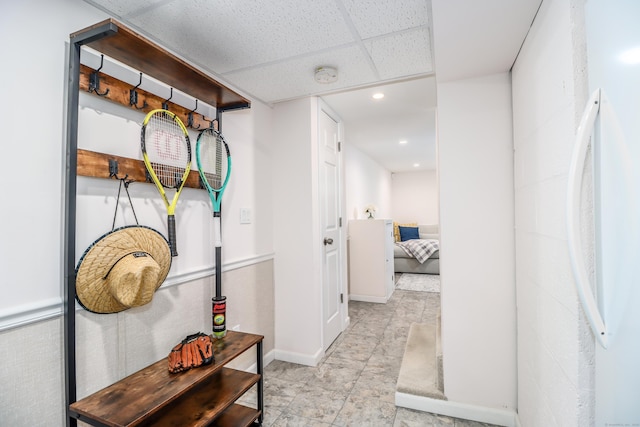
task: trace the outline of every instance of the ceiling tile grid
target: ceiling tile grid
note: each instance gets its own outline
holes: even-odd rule
[[[224,78],[233,84],[260,98],[276,102],[293,98],[312,95],[321,90],[326,92],[339,90],[369,83],[375,83],[376,79],[367,59],[358,45],[353,44],[338,49],[275,63],[257,68],[247,69],[224,74]],[[339,71],[339,78],[337,82],[328,84],[321,84],[314,81],[314,71],[318,64],[336,67]]]
[[[368,40],[364,42],[367,50],[375,65],[379,75],[382,80],[388,80],[415,75],[431,73],[433,70],[430,52],[430,44],[428,28],[424,27],[419,29],[393,34],[389,36]]]
[[[178,0],[145,0],[134,2],[127,0],[86,0],[110,13],[135,29],[144,29],[143,33],[213,74],[224,78],[251,96],[267,103],[309,95],[318,95],[337,90],[431,73],[429,29],[429,0],[279,0],[275,2],[264,0],[192,0],[187,2]],[[319,84],[312,79],[315,68],[321,66],[338,67],[339,81],[333,84]],[[343,56],[348,50],[350,57]]]
[[[137,26],[143,28],[158,38],[179,41],[180,45],[174,46],[187,57],[207,59],[199,61],[217,73],[222,73],[247,68],[350,43],[354,40],[339,9],[323,7],[326,1],[314,2],[290,0],[279,0],[277,7],[257,1],[218,0],[212,8],[211,1],[199,0],[185,8],[184,2],[171,2],[136,16],[130,20]]]
[[[428,25],[429,21],[429,5],[427,0],[337,0],[342,2],[361,38],[366,39],[386,34],[422,26]]]

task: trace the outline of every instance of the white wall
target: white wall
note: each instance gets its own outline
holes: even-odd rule
[[[315,365],[323,354],[321,328],[321,246],[318,201],[317,98],[306,98],[298,100],[275,104],[273,114],[274,121],[273,158],[273,202],[277,212],[274,218],[275,273],[276,315],[275,313],[277,359],[310,365]]]
[[[565,211],[567,179],[574,136],[587,95],[584,53],[583,0],[544,1],[513,69],[514,140],[515,154],[517,320],[518,328],[518,410],[521,426],[593,426],[593,339],[584,320],[575,292],[566,242]]]
[[[259,102],[252,102],[252,108],[224,113],[222,119],[222,128],[225,138],[230,145],[233,162],[233,173],[223,198],[223,216],[224,238],[223,263],[234,263],[253,257],[259,257],[273,253],[273,226],[274,206],[271,200],[271,192],[273,176],[272,155],[272,109]],[[250,209],[251,224],[240,224],[240,208]]]
[[[343,144],[345,171],[345,192],[347,221],[354,219],[365,219],[367,215],[363,212],[366,206],[372,204],[377,207],[375,217],[381,219],[392,219],[391,199],[392,195],[391,173],[356,147],[347,142]]]
[[[223,198],[222,224],[223,232],[223,245],[222,258],[224,264],[241,263],[250,258],[271,256],[273,238],[271,226],[273,213],[268,192],[258,190],[271,187],[270,153],[268,146],[271,130],[271,109],[255,101],[251,109],[224,113],[221,121],[223,134],[230,147],[233,163],[232,174]],[[78,148],[133,158],[141,158],[139,140],[140,126],[145,114],[81,92],[80,98]],[[178,251],[180,256],[173,258],[168,280],[174,279],[213,267],[214,249],[211,243],[213,236],[213,225],[210,200],[207,192],[197,189],[184,188],[176,209],[176,222]],[[84,250],[98,237],[111,229],[118,186],[118,181],[78,177],[78,203],[76,259],[80,258]],[[153,227],[166,235],[166,211],[153,185],[133,182],[129,187],[135,211],[141,224]],[[120,198],[116,227],[136,223],[124,191]],[[240,224],[240,208],[251,209],[251,224]],[[193,149],[197,138],[197,132],[189,131]]]
[[[20,208],[3,210],[3,222],[11,224],[0,246],[5,280],[12,285],[0,303],[0,329],[26,321],[20,313],[31,313],[26,319],[60,314],[62,249],[62,174],[64,135],[66,47],[70,33],[105,19],[107,15],[79,0],[64,0],[51,11],[49,1],[32,0],[8,7],[2,28],[8,38],[24,37],[24,44],[6,43],[2,46],[4,58],[19,58],[14,65],[3,69],[2,90],[13,103],[2,103],[2,117],[9,123],[21,123],[36,99],[39,109],[49,113],[38,120],[38,139],[19,126],[11,126],[7,139],[15,141],[7,147],[10,157],[30,159],[27,170],[24,162],[15,162],[5,168],[6,176],[20,176],[20,185],[9,186],[5,197]],[[271,128],[270,109],[255,101],[252,109],[224,114],[223,132],[230,143],[234,161],[234,172],[224,199],[223,232],[235,238],[225,239],[224,262],[241,262],[247,259],[272,255],[273,239],[271,228],[272,214],[269,193],[259,189],[270,188],[271,177],[269,143]],[[82,93],[80,99],[78,140],[80,148],[141,159],[139,144],[140,123],[145,115],[137,111]],[[213,232],[208,197],[202,190],[185,189],[176,211],[179,251],[185,256],[174,258],[169,280],[213,267],[213,250],[209,244]],[[78,183],[78,211],[76,259],[99,236],[111,229],[118,182],[80,177]],[[130,189],[136,211],[141,222],[166,234],[166,217],[163,206],[152,185],[133,183]],[[134,223],[129,204],[122,200],[116,226]],[[248,225],[239,225],[239,208],[251,208],[254,221]],[[24,55],[25,45],[47,46],[29,55]],[[38,244],[24,237],[27,229],[30,236],[38,236]],[[44,73],[31,74],[37,68],[48,70]],[[190,138],[195,143],[196,135],[193,131]],[[24,22],[31,22],[29,29],[25,28]],[[32,268],[35,261],[39,268]]]
[[[10,362],[0,369],[0,415],[6,425],[51,426],[64,424],[64,393],[62,311],[62,225],[63,157],[65,117],[66,52],[69,34],[103,20],[108,16],[80,0],[28,0],[7,5],[0,16],[0,34],[6,42],[0,48],[6,66],[0,70],[0,88],[9,101],[0,103],[2,121],[7,129],[6,157],[20,160],[6,163],[2,177],[19,176],[14,185],[6,185],[4,199],[12,209],[2,209],[2,223],[9,224],[0,243],[0,260],[4,293],[0,306],[0,357]],[[187,334],[211,328],[210,308],[213,283],[213,257],[210,201],[204,190],[184,189],[176,212],[179,254],[174,260],[168,279],[149,304],[117,314],[96,316],[81,309],[77,312],[78,394],[84,395],[166,355],[170,348]],[[223,131],[233,153],[233,174],[223,202],[223,292],[228,298],[228,326],[265,335],[265,352],[273,354],[275,337],[274,326],[272,163],[272,109],[253,101],[252,109],[223,114]],[[80,99],[79,146],[138,158],[141,113],[83,94]],[[111,229],[117,189],[117,181],[79,177],[78,182],[78,214],[76,259],[99,236]],[[134,183],[129,187],[139,221],[166,234],[166,214],[152,184]],[[133,223],[131,210],[122,196],[116,226]],[[239,208],[252,209],[252,224],[239,225]]]
[[[0,89],[10,102],[0,102],[0,116],[6,129],[5,157],[17,160],[7,163],[1,172],[6,183],[13,177],[19,177],[14,185],[6,185],[3,198],[12,209],[3,209],[0,215],[1,222],[7,225],[0,243],[0,269],[3,275],[2,283],[9,283],[0,302],[0,324],[20,322],[20,312],[39,312],[38,316],[59,315],[61,299],[62,253],[61,237],[63,172],[62,168],[65,94],[65,54],[70,33],[104,19],[104,14],[78,0],[63,0],[55,3],[42,0],[28,0],[4,5],[0,20],[0,34],[6,42],[1,44],[0,51],[4,65],[0,72]],[[38,112],[37,124],[31,124],[24,118],[30,116],[30,112]]]
[[[438,84],[438,139],[440,186],[441,263],[442,290],[441,295],[444,391],[449,401],[509,411],[516,410],[516,336],[515,313],[513,158],[511,116],[511,87],[509,73]]]
[[[437,170],[424,171],[392,173],[391,202],[392,220],[402,223],[415,222],[422,224],[439,224],[439,198]]]

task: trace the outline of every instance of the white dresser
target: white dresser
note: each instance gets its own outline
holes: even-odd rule
[[[349,296],[351,300],[381,303],[386,303],[394,291],[393,224],[391,220],[383,219],[366,219],[349,221]]]

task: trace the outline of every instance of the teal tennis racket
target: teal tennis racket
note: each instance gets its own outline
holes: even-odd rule
[[[196,146],[196,160],[202,182],[209,194],[212,205],[214,222],[214,239],[216,263],[216,297],[221,297],[221,249],[222,245],[221,232],[221,201],[231,173],[231,155],[227,144],[221,133],[210,127],[201,131],[198,136]]]

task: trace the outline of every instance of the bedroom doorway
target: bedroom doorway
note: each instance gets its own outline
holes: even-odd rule
[[[322,97],[343,120],[344,140],[343,154],[345,179],[345,208],[348,240],[353,243],[349,225],[352,220],[366,220],[365,208],[374,205],[375,219],[425,226],[422,234],[436,235],[439,241],[440,218],[439,211],[440,200],[436,122],[437,110],[436,83],[434,75],[382,85],[329,94]],[[441,366],[442,360],[439,343],[440,296],[440,292],[422,292],[418,295],[412,290],[396,290],[395,297],[411,299],[412,293],[419,300],[402,306],[402,316],[389,319],[408,331],[407,319],[417,323],[429,323],[437,336],[431,341],[439,344],[433,350],[434,366]],[[427,262],[428,267],[411,270],[414,266],[411,261],[406,262],[406,273],[423,275],[430,279],[440,279],[439,253]],[[434,281],[424,285],[411,280],[406,276],[407,286],[434,289]],[[354,297],[352,315],[356,315],[361,305]]]

